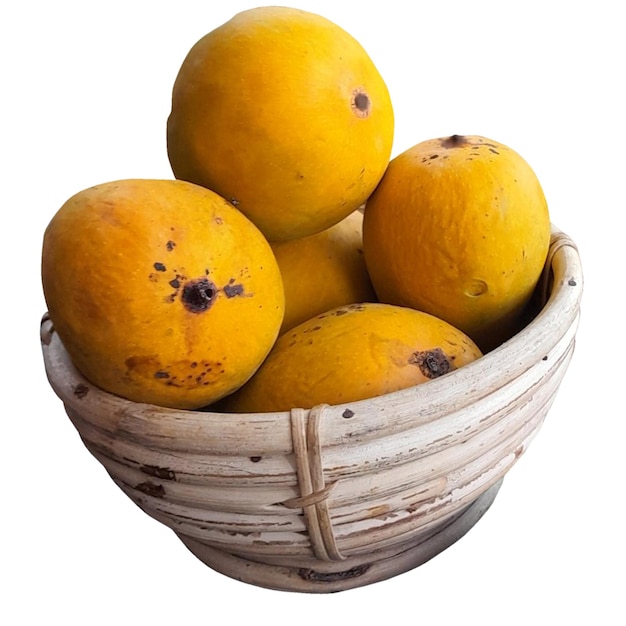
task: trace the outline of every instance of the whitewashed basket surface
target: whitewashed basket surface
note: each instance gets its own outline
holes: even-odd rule
[[[583,286],[582,268],[575,244],[555,228],[545,273],[546,305],[520,333],[477,361],[426,384],[365,401],[277,413],[239,415],[175,410],[127,401],[94,387],[74,368],[49,319],[43,317],[41,339],[47,376],[87,448],[101,462],[118,486],[149,515],[172,528],[194,554],[212,568],[234,578],[260,586],[291,591],[316,592],[338,591],[372,583],[414,568],[448,547],[474,525],[492,502],[504,476],[528,446],[546,416],[573,353]]]

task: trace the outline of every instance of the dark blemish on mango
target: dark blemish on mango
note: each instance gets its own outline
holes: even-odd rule
[[[88,394],[89,390],[88,386],[82,383],[79,383],[74,389],[74,394],[78,399],[82,399]]]
[[[166,248],[168,251],[172,251],[176,245],[176,244],[174,241],[170,240],[168,240],[166,244]]]
[[[456,135],[456,134],[440,140],[441,146],[447,149],[455,148],[463,146],[469,143],[464,135]]]
[[[135,489],[145,494],[150,496],[159,498],[163,498],[165,494],[165,490],[163,486],[155,484],[149,481],[146,481],[135,486]]]
[[[413,365],[417,365],[424,376],[430,379],[436,378],[446,374],[454,368],[451,361],[441,348],[433,348],[435,349],[414,352],[410,357],[408,362]]]
[[[183,287],[181,299],[186,309],[192,313],[201,313],[209,309],[213,304],[216,298],[218,291],[214,283],[203,277],[198,279],[192,280],[186,283]]]
[[[480,279],[474,279],[469,283],[468,283],[464,290],[465,295],[472,297],[479,297],[483,295],[488,292],[488,284],[484,281]]]
[[[494,148],[490,147],[489,150],[491,152],[495,154],[499,155],[499,152]]]
[[[242,284],[235,284],[233,279],[231,279],[228,284],[223,287],[223,291],[227,298],[231,298],[237,296],[243,295],[244,291],[244,288]]]
[[[368,117],[371,109],[371,102],[369,97],[363,89],[359,88],[352,92],[351,107],[356,116],[363,119]]]
[[[316,326],[309,328],[304,329],[302,332],[304,333],[308,333],[316,331],[321,329],[321,326],[317,325]]]
[[[166,267],[163,263],[157,262],[156,261],[153,265],[154,269],[157,271],[161,272],[165,272],[167,268]]]
[[[440,156],[438,154],[434,154],[429,157],[430,159],[431,160],[436,159]]]
[[[167,379],[165,383],[167,386],[181,389],[185,387],[184,383],[179,383],[174,380],[174,379]]]
[[[125,365],[129,370],[134,369],[139,369],[144,370],[150,368],[158,367],[159,364],[157,356],[131,356],[125,360]]]
[[[354,416],[355,413],[351,410],[349,409],[345,409],[342,414],[342,417],[348,419]]]
[[[154,373],[154,377],[158,379],[168,379],[170,376],[168,372],[161,370],[159,370]]]
[[[176,476],[174,471],[168,468],[164,468],[152,465],[142,465],[139,469],[144,473],[148,475],[153,476],[160,479],[169,480],[176,480]]]

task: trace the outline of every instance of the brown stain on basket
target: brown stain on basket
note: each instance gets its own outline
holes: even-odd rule
[[[346,570],[335,572],[321,572],[308,568],[301,568],[298,570],[298,574],[303,580],[316,582],[329,583],[355,578],[363,575],[370,569],[371,565],[369,564],[362,564]]]
[[[148,481],[141,483],[137,484],[134,488],[138,491],[152,497],[161,498],[165,497],[165,490],[163,486],[159,484],[156,484],[150,481]]]
[[[176,481],[176,476],[174,471],[168,468],[164,468],[156,466],[150,465],[142,465],[139,469],[144,473],[150,476],[165,480],[169,480]]]
[[[378,517],[385,516],[390,513],[391,509],[390,509],[389,505],[378,505],[378,506],[367,508],[370,517]]]
[[[89,392],[89,387],[83,383],[79,383],[79,384],[75,386],[73,392],[75,396],[79,399],[82,399],[86,397],[86,396]]]

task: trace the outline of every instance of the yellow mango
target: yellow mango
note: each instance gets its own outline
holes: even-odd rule
[[[245,10],[204,36],[190,49],[181,66],[173,86],[171,111],[167,121],[167,149],[174,176],[212,189],[237,206],[273,242],[309,236],[333,225],[359,207],[378,183],[389,161],[393,138],[393,110],[387,86],[362,45],[340,27],[322,16],[293,8],[269,6]]]
[[[471,339],[447,323],[428,314],[408,308],[378,303],[362,303],[338,307],[306,321],[280,336],[267,358],[248,383],[220,403],[220,410],[245,413],[289,410],[293,408],[310,408],[319,404],[340,404],[369,398],[424,383],[470,363],[482,355]]]
[[[281,333],[317,315],[337,306],[376,300],[364,259],[362,243],[362,230],[363,214],[358,209],[335,225],[319,233],[295,240],[271,243],[282,276],[285,293],[285,313]]]
[[[471,336],[485,352],[494,348],[517,331],[542,271],[549,247],[551,225],[547,203],[537,176],[528,163],[515,151],[501,143],[479,136],[453,136],[421,142],[392,159],[379,185],[366,203],[363,228],[364,255],[371,279],[380,301],[416,308],[440,317]]]
[[[198,408],[223,397],[245,383],[262,362],[276,339],[284,313],[284,296],[280,272],[268,242],[253,224],[225,200],[209,190],[187,182],[171,180],[123,180],[101,184],[75,194],[56,213],[45,231],[42,254],[42,281],[50,318],[75,365],[94,385],[130,400],[183,409]]]

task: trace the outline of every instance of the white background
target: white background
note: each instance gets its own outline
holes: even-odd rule
[[[581,251],[586,283],[576,354],[543,429],[506,479],[490,511],[461,541],[422,567],[388,581],[338,594],[314,596],[264,590],[228,579],[201,564],[170,531],[145,515],[118,489],[84,447],[45,378],[38,336],[39,319],[45,310],[39,276],[42,233],[54,213],[70,195],[92,184],[125,177],[172,178],[165,150],[165,126],[172,84],[184,55],[197,39],[252,3],[192,1],[24,2],[4,3],[0,17],[1,109],[2,307],[2,422],[0,567],[3,575],[0,621],[5,624],[257,624],[392,623],[463,624],[624,624],[624,534],[621,508],[624,491],[624,315],[617,300],[624,290],[623,237],[625,145],[624,36],[617,2],[482,2],[395,2],[294,1],[290,5],[324,14],[353,34],[370,53],[389,86],[396,112],[395,154],[424,139],[453,134],[480,134],[510,145],[529,160],[543,184],[555,223],[574,238]]]

